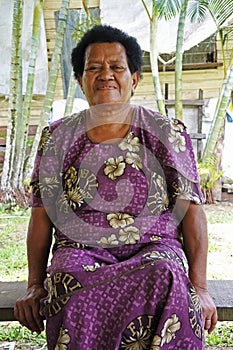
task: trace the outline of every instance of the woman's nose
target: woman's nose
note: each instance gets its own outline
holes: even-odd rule
[[[113,69],[112,71],[111,67],[107,66],[103,66],[99,74],[98,78],[101,79],[105,80],[114,79]]]

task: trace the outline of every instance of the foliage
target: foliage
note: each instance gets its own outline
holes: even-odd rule
[[[228,20],[232,17],[233,9],[233,2],[231,1],[213,0],[191,0],[189,3],[189,7],[188,14],[192,21],[196,21],[201,22],[206,18],[207,14],[208,13],[209,13],[215,22],[218,29],[224,25],[225,25]]]
[[[224,346],[228,347],[233,346],[233,322],[220,322],[214,330],[212,334],[208,335],[207,333],[206,337],[206,345],[209,346]]]
[[[88,7],[88,1],[84,0],[82,1],[83,7],[82,20],[77,23],[74,29],[73,35],[73,39],[77,41],[78,42],[86,32],[94,26],[96,25],[100,25],[101,23],[101,18],[99,17],[94,17]]]
[[[22,326],[15,322],[11,322],[11,323],[2,324],[0,327],[0,341],[20,341],[22,348],[27,349],[32,346],[35,345],[42,346],[44,345],[46,341],[45,332],[44,332],[39,335],[35,333],[33,333],[26,328],[22,327]]]
[[[82,22],[76,24],[76,25],[74,29],[73,36],[74,40],[79,41],[82,36],[91,28],[96,25],[98,25],[101,23],[101,19],[99,18],[94,18],[92,15],[91,17],[90,15],[89,20],[84,19]]]
[[[155,1],[153,1],[153,12],[158,14],[158,18],[160,19],[164,17],[166,20],[170,20],[175,17],[181,8],[182,6],[183,1],[179,0],[173,0],[171,1],[163,0]]]
[[[212,155],[212,157],[208,158],[207,161],[199,161],[197,165],[198,167],[198,171],[200,178],[200,182],[201,188],[206,199],[207,204],[209,204],[214,203],[214,199],[213,190],[215,187],[217,181],[219,180],[223,173],[223,171],[218,171],[217,168],[217,160],[215,155]]]
[[[19,210],[19,208],[23,210],[27,210],[28,206],[29,187],[28,187],[26,183],[24,183],[24,189],[20,190],[16,189],[12,189],[10,193],[7,192],[0,189],[0,212],[10,212],[14,213],[14,212]]]

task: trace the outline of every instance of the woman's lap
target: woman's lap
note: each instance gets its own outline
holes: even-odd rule
[[[47,336],[49,349],[86,350],[108,349],[112,350],[155,349],[199,350],[204,349],[201,311],[198,300],[180,260],[172,250],[156,249],[155,246],[146,248],[129,259],[118,263],[118,266],[104,266],[84,272],[87,276],[86,281],[90,281],[85,285],[85,277],[82,273],[81,280],[67,273],[57,274],[52,283],[56,295],[64,294],[64,291],[74,291],[73,296],[59,300],[52,297],[52,304],[47,304],[47,313],[51,313],[47,320]],[[63,281],[70,282],[65,287],[61,285]],[[92,276],[93,283],[89,284]]]

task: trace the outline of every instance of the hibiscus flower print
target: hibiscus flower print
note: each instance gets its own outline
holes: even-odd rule
[[[175,130],[179,132],[182,132],[184,130],[184,126],[181,122],[180,124],[180,121],[176,119],[172,119],[170,125],[171,123],[171,127],[174,131]]]
[[[161,340],[160,336],[156,335],[155,335],[152,341],[151,345],[150,350],[160,350]]]
[[[130,227],[125,227],[125,228],[120,230],[119,233],[119,241],[123,242],[125,244],[136,244],[138,240],[139,242],[140,236],[140,232],[138,228],[133,226],[128,226]]]
[[[132,132],[130,132],[124,140],[119,144],[119,148],[124,151],[127,150],[129,150],[131,152],[139,152],[139,138],[134,136],[134,133]]]
[[[70,337],[68,333],[68,330],[66,329],[62,329],[61,327],[59,337],[56,345],[55,350],[65,350],[69,347],[66,345],[68,345],[70,341]]]
[[[100,264],[97,262],[95,262],[94,265],[82,265],[82,267],[85,271],[90,272],[94,272],[99,268],[102,266],[106,266],[105,265],[104,263]]]
[[[160,175],[155,173],[153,173],[151,178],[151,182],[150,189],[147,201],[147,204],[152,214],[159,215],[168,208],[169,204],[169,199],[166,188],[167,188],[165,179]]]
[[[199,196],[194,192],[192,187],[193,187],[192,183],[189,180],[179,177],[172,183],[172,187],[174,192],[173,195],[173,197],[178,197],[181,199],[189,200],[194,202],[197,204],[201,204],[201,201]]]
[[[176,314],[174,314],[169,318],[168,318],[164,325],[162,332],[161,331],[162,341],[161,346],[166,343],[170,343],[176,336],[176,332],[180,330],[181,326],[181,324]]]
[[[122,227],[122,228],[128,225],[130,225],[134,222],[134,218],[130,215],[127,213],[115,212],[117,213],[111,213],[107,215],[107,220],[108,220],[111,227],[116,228]]]
[[[186,142],[185,137],[178,132],[174,131],[176,130],[171,130],[169,134],[168,139],[172,144],[175,151],[177,153],[181,152],[186,150]]]
[[[142,169],[142,161],[139,155],[135,153],[130,153],[129,151],[126,155],[126,163],[131,165],[133,168],[138,169],[136,170]]]
[[[157,235],[153,235],[150,237],[150,241],[153,242],[163,239],[159,236]]]
[[[119,243],[116,236],[114,235],[116,234],[111,234],[111,236],[107,237],[104,236],[97,242],[101,247],[106,248],[110,246],[118,246]]]
[[[123,156],[120,156],[116,158],[116,159],[112,157],[108,159],[105,163],[106,165],[104,169],[104,174],[110,178],[111,180],[115,180],[122,175],[123,175],[124,171],[126,165],[124,161]]]

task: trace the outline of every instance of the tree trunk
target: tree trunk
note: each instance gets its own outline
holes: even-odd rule
[[[59,14],[59,19],[57,28],[57,32],[54,50],[51,63],[47,88],[46,94],[40,119],[36,134],[34,140],[32,147],[25,174],[26,177],[29,177],[32,171],[33,164],[42,129],[47,125],[49,119],[50,113],[51,108],[54,97],[59,69],[60,63],[60,57],[61,55],[64,36],[65,31],[69,5],[70,0],[63,0]]]
[[[211,156],[211,155],[215,153],[217,142],[224,124],[224,121],[226,117],[226,110],[228,101],[231,95],[231,91],[233,87],[233,63],[231,63],[231,66],[228,71],[227,76],[223,84],[222,91],[220,99],[220,104],[219,102],[218,107],[216,110],[212,128],[209,135],[203,155],[202,161],[204,162],[208,160]]]
[[[185,22],[187,10],[188,0],[185,0],[183,3],[180,14],[179,19],[178,30],[177,35],[176,50],[175,71],[175,115],[177,119],[183,120],[183,116],[182,95],[182,70],[183,54],[184,32]]]
[[[15,137],[15,149],[12,167],[11,184],[13,189],[21,189],[19,182],[20,167],[20,163],[22,158],[21,148],[21,144],[23,128],[24,128],[22,114],[23,105],[23,101],[22,84],[23,86],[22,77],[22,36],[20,36],[19,62],[18,87],[16,110],[16,116]]]
[[[150,60],[152,73],[153,83],[157,101],[157,105],[158,109],[162,114],[166,115],[166,113],[164,101],[162,94],[160,81],[158,69],[158,58],[157,43],[156,39],[157,35],[157,25],[158,19],[156,15],[152,14],[152,17],[150,23]]]
[[[73,106],[75,95],[75,94],[77,83],[76,79],[75,79],[73,71],[72,70],[70,77],[70,79],[68,91],[66,103],[64,115],[68,115],[72,113]]]
[[[15,147],[16,119],[18,89],[19,77],[22,75],[19,73],[20,63],[20,52],[22,24],[22,0],[15,0],[14,2],[12,31],[11,54],[10,84],[9,106],[8,121],[6,143],[6,149],[2,175],[1,178],[1,189],[6,200],[11,200],[12,194],[12,186],[11,179],[13,170],[13,166]]]
[[[29,63],[28,72],[28,76],[25,97],[23,107],[22,104],[22,85],[21,87],[21,91],[19,94],[20,98],[17,103],[17,111],[16,138],[16,142],[14,164],[13,168],[14,172],[12,181],[13,187],[23,191],[23,169],[25,160],[27,144],[28,129],[29,125],[30,111],[34,81],[34,72],[37,53],[37,49],[39,44],[40,22],[40,19],[42,11],[42,5],[43,1],[37,0],[35,6],[34,10],[34,14],[31,46]]]
[[[41,19],[43,8],[43,0],[36,0],[34,9],[33,26],[32,31],[31,46],[29,62],[26,90],[24,99],[23,112],[23,121],[24,129],[22,133],[22,137],[20,146],[20,150],[19,150],[22,155],[21,161],[19,163],[19,183],[23,184],[24,177],[24,173],[25,159],[27,155],[27,147],[28,135],[30,116],[31,106],[33,94],[34,81],[36,60],[39,45],[40,35],[40,27]]]

